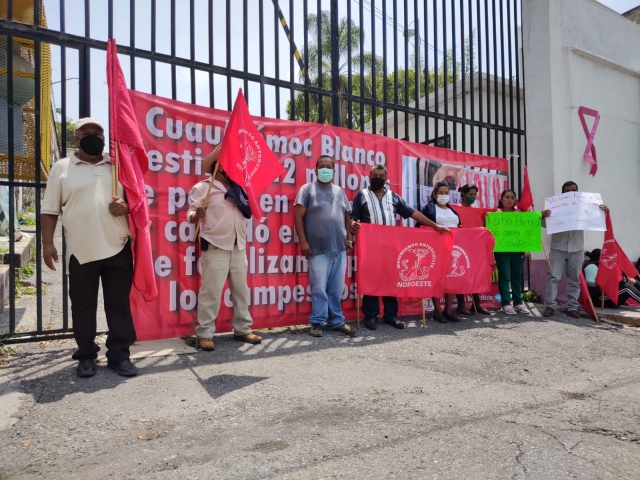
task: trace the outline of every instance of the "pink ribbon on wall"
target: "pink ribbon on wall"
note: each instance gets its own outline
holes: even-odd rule
[[[596,149],[594,144],[593,144],[600,118],[598,111],[585,107],[581,106],[578,111],[583,129],[586,137],[587,137],[587,145],[585,149],[584,156],[585,160],[591,165],[590,174],[595,177],[598,167],[597,162]],[[590,133],[585,119],[585,115],[593,116],[595,119]]]

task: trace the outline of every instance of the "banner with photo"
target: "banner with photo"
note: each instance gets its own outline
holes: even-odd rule
[[[416,208],[422,207],[424,189],[432,186],[434,181],[442,179],[456,188],[468,180],[479,184],[480,189],[487,188],[487,197],[479,205],[493,207],[496,201],[496,181],[508,167],[505,159],[469,154],[321,124],[256,117],[252,117],[255,124],[284,167],[285,173],[262,194],[259,200],[260,209],[248,223],[247,251],[250,311],[257,329],[307,323],[311,309],[307,261],[300,253],[293,217],[295,195],[303,184],[315,180],[315,162],[320,155],[330,155],[335,161],[335,183],[341,187],[351,202],[358,191],[368,187],[370,166],[381,163],[387,167],[390,187]],[[202,170],[202,159],[222,141],[230,112],[181,102],[135,91],[129,91],[149,161],[149,168],[145,180],[149,203],[153,256],[159,294],[155,301],[146,303],[134,289],[131,298],[138,336],[141,340],[165,338],[192,334],[197,311],[197,296],[200,285],[200,252],[194,240],[195,226],[186,221],[190,188],[207,175]],[[355,257],[349,256],[342,308],[347,319],[354,319],[356,314]],[[216,323],[218,332],[232,331],[233,302],[229,289],[224,286],[220,313]],[[402,303],[400,314],[414,314],[415,306]],[[482,187],[485,178],[487,187]]]

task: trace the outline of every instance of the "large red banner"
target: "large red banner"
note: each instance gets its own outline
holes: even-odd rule
[[[335,161],[335,183],[344,189],[350,202],[359,190],[367,187],[370,167],[375,164],[386,164],[392,188],[400,193],[402,189],[402,157],[421,158],[453,164],[507,171],[507,160],[452,151],[326,125],[253,117],[253,121],[285,169],[285,173],[266,189],[259,199],[260,209],[248,223],[247,252],[249,267],[248,282],[250,307],[255,329],[306,323],[311,310],[307,261],[300,253],[293,220],[293,199],[302,185],[315,179],[314,165],[319,155],[330,155]],[[132,295],[132,307],[139,339],[143,340],[179,336],[193,333],[201,271],[200,253],[193,239],[195,226],[187,222],[188,195],[192,186],[206,177],[202,170],[202,159],[221,142],[231,112],[180,102],[134,91],[129,91],[149,161],[149,170],[145,176],[151,222],[151,241],[159,295],[155,301],[147,303],[138,296]],[[355,257],[349,256],[342,304],[346,318],[353,319],[356,313]],[[232,301],[229,289],[225,285],[221,310],[216,323],[218,332],[231,331]]]
[[[441,234],[431,228],[405,229],[392,226],[364,224],[357,234],[357,244],[358,290],[361,294],[378,296],[409,297],[424,298],[443,295],[445,284],[445,277],[449,268],[453,244],[453,235],[448,232]]]

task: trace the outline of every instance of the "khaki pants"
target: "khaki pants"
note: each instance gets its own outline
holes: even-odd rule
[[[215,320],[218,315],[222,298],[222,291],[226,280],[228,279],[234,305],[234,315],[232,321],[235,335],[244,335],[251,332],[252,319],[248,310],[248,287],[246,281],[248,266],[245,250],[239,250],[237,244],[232,251],[222,250],[210,244],[208,250],[203,252],[202,263],[202,284],[198,297],[198,325],[195,330],[197,338],[212,338],[215,332]]]

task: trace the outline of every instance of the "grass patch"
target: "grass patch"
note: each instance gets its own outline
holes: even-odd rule
[[[34,265],[30,264],[27,265],[21,268],[22,275],[26,278],[28,278],[34,275],[35,271],[35,269]]]

